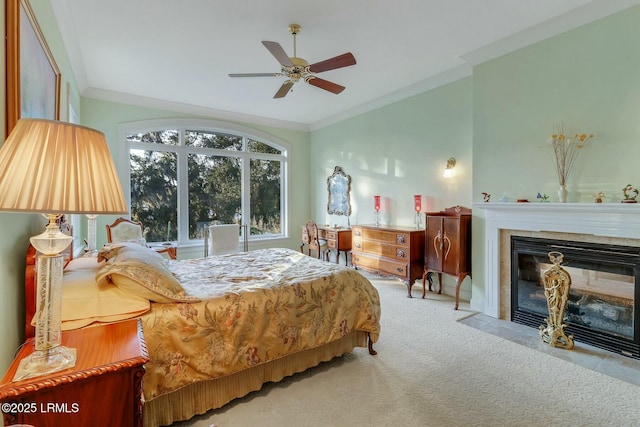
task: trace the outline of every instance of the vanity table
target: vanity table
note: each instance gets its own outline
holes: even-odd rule
[[[327,241],[328,250],[336,250],[336,263],[340,262],[339,261],[340,252],[344,252],[345,260],[345,265],[348,265],[348,252],[350,252],[352,247],[352,232],[351,228],[337,227],[326,225],[318,225],[318,238]],[[302,226],[302,244],[308,244],[308,237],[304,226]]]

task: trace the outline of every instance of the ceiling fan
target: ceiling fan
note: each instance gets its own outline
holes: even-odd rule
[[[281,65],[281,71],[276,73],[251,73],[229,74],[229,77],[278,77],[283,76],[287,78],[274,96],[274,98],[281,98],[286,96],[296,82],[303,80],[312,85],[336,94],[342,93],[345,87],[318,77],[315,74],[356,64],[356,60],[350,52],[331,58],[310,65],[307,61],[296,56],[296,36],[300,31],[301,27],[297,24],[290,24],[289,31],[293,36],[294,53],[293,57],[289,57],[279,43],[271,41],[262,41],[262,43],[276,59]]]

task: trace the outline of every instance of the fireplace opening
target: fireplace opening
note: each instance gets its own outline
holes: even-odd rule
[[[640,322],[637,302],[640,297],[640,248],[636,247],[557,240],[518,236],[511,236],[511,321],[536,328],[544,324],[548,313],[547,302],[544,292],[543,272],[552,265],[547,254],[552,251],[562,252],[564,258],[562,266],[571,276],[572,283],[565,313],[566,333],[574,336],[574,341],[588,344],[640,360]]]

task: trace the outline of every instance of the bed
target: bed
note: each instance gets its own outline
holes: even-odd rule
[[[143,379],[144,426],[167,425],[222,406],[234,399],[260,389],[265,382],[274,382],[352,351],[355,347],[367,347],[371,355],[375,354],[373,347],[379,336],[380,301],[377,291],[365,277],[351,268],[321,261],[290,249],[267,249],[188,260],[166,260],[149,248],[131,243],[107,245],[94,257],[72,259],[65,269],[63,299],[63,331],[137,317],[141,319],[150,360]],[[26,336],[33,336],[34,293],[33,264],[35,252],[31,249],[27,257],[26,288]]]

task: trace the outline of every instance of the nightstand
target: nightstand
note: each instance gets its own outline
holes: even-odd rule
[[[76,349],[76,367],[47,375],[14,382],[13,378],[20,361],[33,351],[33,339],[29,339],[22,347],[0,384],[0,402],[5,425],[23,423],[38,426],[84,425],[99,426],[112,426],[121,425],[142,426],[142,410],[141,389],[145,363],[149,360],[143,336],[141,322],[135,319],[108,325],[91,327],[62,333],[62,345]]]

